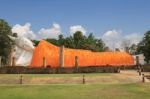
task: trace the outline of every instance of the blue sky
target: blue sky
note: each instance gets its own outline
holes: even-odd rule
[[[42,28],[47,28],[51,27],[53,23],[57,23],[59,24],[61,28],[61,32],[66,36],[68,36],[70,31],[69,30],[70,26],[79,25],[81,25],[88,32],[86,33],[93,32],[95,36],[100,37],[104,35],[107,31],[113,31],[111,30],[121,31],[122,35],[122,36],[127,35],[132,33],[136,33],[140,35],[143,35],[146,31],[150,29],[150,0],[0,0],[0,18],[2,18],[6,20],[10,23],[12,27],[17,24],[23,25],[28,22],[31,24],[31,30],[35,32],[36,33]]]

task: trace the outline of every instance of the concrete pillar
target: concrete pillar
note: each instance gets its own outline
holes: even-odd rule
[[[64,45],[60,46],[60,60],[59,58],[60,67],[64,67],[64,46],[62,46]]]
[[[82,83],[85,84],[85,75],[83,75],[83,78]]]
[[[142,81],[144,84],[145,80],[145,76],[146,75],[142,74]]]
[[[136,56],[136,65],[139,66],[139,56]]]
[[[2,58],[0,55],[0,68],[2,65],[2,60],[1,62]]]
[[[47,58],[43,57],[43,67],[46,67],[46,59]]]
[[[20,79],[20,84],[23,84],[23,76],[21,74]]]
[[[17,46],[13,45],[12,44],[10,53],[9,58],[9,66],[12,66],[13,62],[13,57],[15,57],[16,47]]]
[[[139,72],[139,76],[141,76],[141,69],[139,69],[138,72]]]
[[[16,64],[16,58],[14,57],[12,57],[12,66],[15,66]]]
[[[75,67],[78,67],[78,56],[75,56]]]

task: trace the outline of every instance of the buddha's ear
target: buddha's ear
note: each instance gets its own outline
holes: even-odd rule
[[[8,35],[7,35],[9,38],[10,39],[13,41],[17,40],[16,39],[15,37]]]

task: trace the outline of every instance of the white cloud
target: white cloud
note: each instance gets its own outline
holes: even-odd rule
[[[102,37],[102,38],[106,44],[108,46],[112,49],[117,48],[115,47],[120,48],[121,41],[122,37],[121,35],[121,31],[111,30],[112,31],[108,31],[105,33],[104,34]]]
[[[31,39],[35,39],[36,37],[36,36],[32,30],[31,29],[31,24],[29,23],[27,23],[23,25],[17,24],[14,26],[13,25],[12,31],[13,33],[17,33],[18,36],[23,36]]]
[[[124,34],[120,31],[114,30],[109,30],[111,31],[107,31],[107,32],[103,34],[102,38],[104,41],[107,47],[108,45],[111,49],[120,48],[122,49],[123,45],[122,47],[122,43],[125,41],[129,41],[127,42],[131,44],[128,45],[136,44],[139,43],[142,38],[142,36],[141,35],[137,33],[133,33],[125,35],[122,35]]]
[[[140,40],[141,41],[142,40],[142,36],[136,33],[132,33],[132,34],[127,35],[124,37],[126,40],[130,40],[132,44],[135,43],[133,44],[138,44]]]
[[[61,28],[59,24],[54,23],[52,27],[48,28],[47,29],[43,28],[39,30],[38,35],[40,38],[57,38],[58,36],[58,34],[59,36],[61,32]]]
[[[61,28],[59,24],[54,23],[52,27],[45,29],[46,28],[42,28],[37,32],[39,33],[34,33],[31,29],[31,24],[30,23],[26,23],[23,25],[17,24],[13,26],[12,31],[13,33],[17,33],[18,36],[22,36],[32,39],[38,39],[53,38],[57,38],[58,36],[61,32]]]
[[[108,31],[103,35],[106,37],[114,38],[115,36],[115,38],[119,36],[120,33],[118,31],[114,30],[110,31]]]
[[[81,31],[83,34],[84,36],[86,34],[86,30],[80,25],[73,25],[75,26],[71,26],[70,29],[70,33],[73,34],[78,31]]]
[[[22,36],[32,39],[37,39],[54,38],[58,38],[58,35],[62,34],[61,33],[61,28],[59,24],[54,23],[52,26],[52,27],[45,29],[47,28],[42,28],[37,32],[39,33],[34,33],[31,29],[31,24],[29,23],[27,23],[23,25],[17,24],[13,26],[12,31],[13,33],[17,33],[19,35],[17,36]],[[108,31],[103,34],[102,38],[107,46],[108,46],[112,49],[117,48],[122,48],[122,45],[123,41],[129,41],[131,45],[132,44],[136,44],[139,43],[139,42],[142,38],[143,36],[137,33],[133,33],[125,35],[120,31],[113,29],[115,30],[112,30]],[[72,34],[76,32],[77,31],[81,31],[84,35],[86,34],[86,30],[80,25],[75,25],[70,27],[70,33]]]

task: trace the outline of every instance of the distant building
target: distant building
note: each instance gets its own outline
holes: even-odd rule
[[[138,55],[139,59],[139,63],[142,65],[146,64],[145,63],[144,59],[145,59],[144,55],[143,54],[139,54],[137,55],[133,55],[134,59],[134,64],[136,64],[136,58]]]

